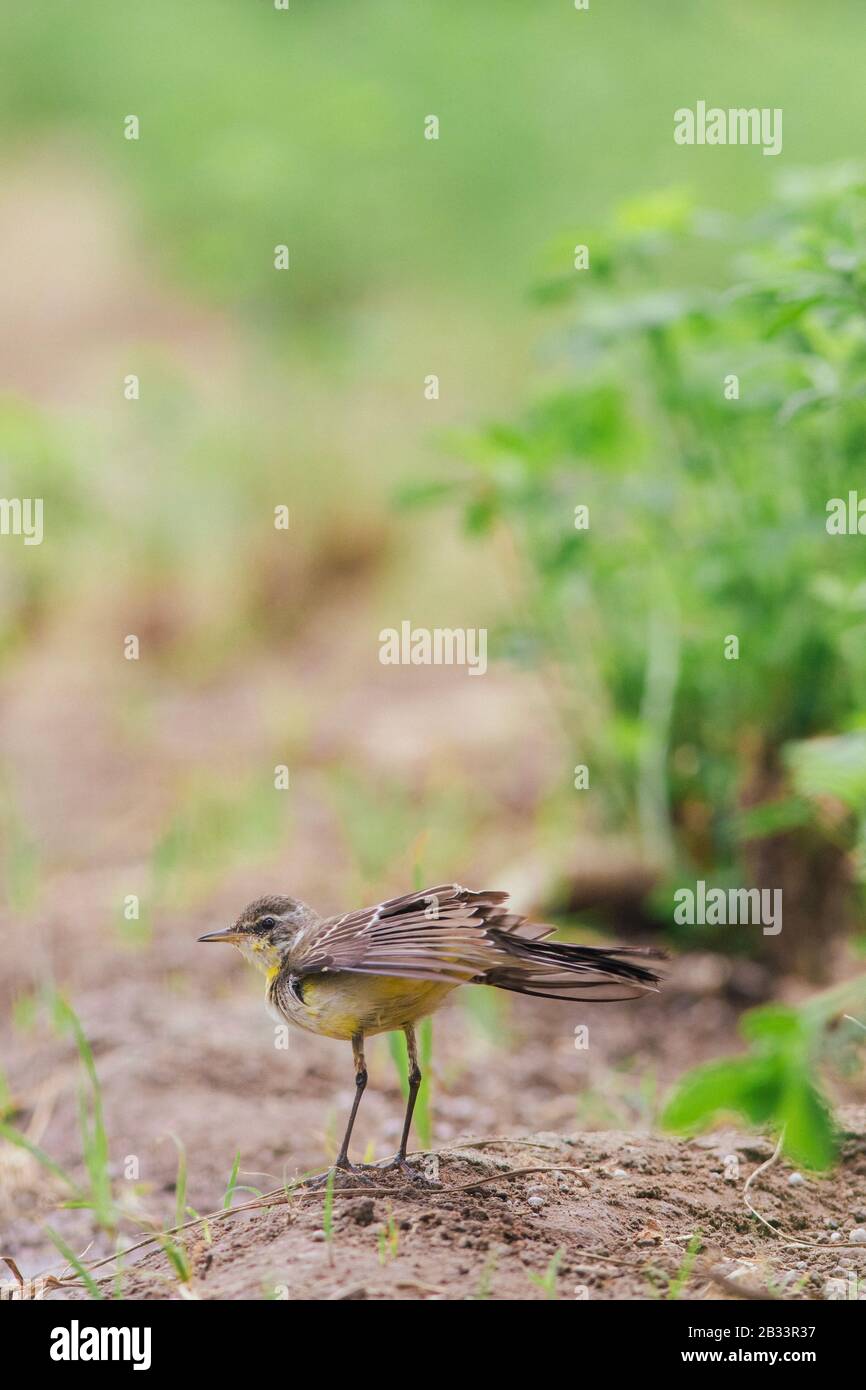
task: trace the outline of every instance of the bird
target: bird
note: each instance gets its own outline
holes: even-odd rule
[[[201,935],[198,941],[231,943],[266,976],[266,1002],[272,1016],[309,1032],[352,1043],[356,1088],[343,1140],[333,1168],[354,1174],[361,1169],[349,1161],[350,1138],[368,1078],[364,1050],[365,1037],[401,1029],[407,1038],[408,1096],[399,1149],[387,1166],[417,1178],[406,1157],[415,1103],[422,1080],[414,1028],[417,1021],[437,1010],[457,987],[486,986],[540,998],[571,1001],[632,999],[659,990],[660,977],[639,958],[665,958],[664,950],[636,947],[596,948],[548,940],[555,928],[534,923],[510,909],[508,892],[470,889],[454,883],[408,893],[356,911],[324,917],[302,901],[283,895],[263,896],[247,905],[232,926]]]

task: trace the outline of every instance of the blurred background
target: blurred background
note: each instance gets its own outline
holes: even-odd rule
[[[0,539],[3,1112],[20,1134],[72,1170],[81,1162],[71,1004],[97,1061],[114,1164],[140,1158],[138,1198],[156,1212],[175,1179],[174,1133],[188,1150],[191,1200],[208,1210],[241,1150],[243,1170],[279,1176],[332,1155],[353,1084],[345,1050],[302,1035],[275,1055],[257,980],[232,956],[194,945],[260,893],[285,890],[328,912],[442,880],[510,889],[520,905],[582,939],[666,943],[678,953],[663,1000],[591,1013],[469,991],[424,1036],[430,1078],[421,1141],[474,1132],[652,1127],[664,1089],[692,1063],[733,1050],[741,1011],[773,998],[791,1003],[856,974],[864,929],[859,883],[866,797],[866,595],[858,537],[827,535],[825,506],[862,477],[864,330],[861,7],[854,0],[636,4],[577,12],[564,0],[421,4],[235,0],[79,0],[75,6],[37,0],[6,15],[0,91],[0,474],[3,496],[44,498],[44,544]],[[784,888],[784,932],[674,925],[672,892],[696,882]],[[784,152],[676,147],[672,112],[696,103],[784,109]],[[380,629],[415,626],[489,628],[489,672],[379,665]],[[3,1149],[3,1216],[36,1262],[45,1242],[29,1219],[46,1199],[46,1167],[21,1145]],[[395,1146],[401,1105],[389,1040],[378,1040],[357,1138],[379,1157]],[[63,1216],[71,1239],[88,1230],[81,1212]],[[588,1021],[593,1045],[577,1052],[573,1028]],[[574,270],[575,245],[590,247],[590,270]],[[590,530],[574,530],[575,505],[590,507]],[[723,659],[728,635],[740,637],[740,661]],[[290,270],[274,270],[277,245],[289,246]]]

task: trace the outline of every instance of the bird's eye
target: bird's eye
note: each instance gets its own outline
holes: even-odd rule
[[[264,929],[272,929],[276,924],[276,919],[271,915],[260,920],[258,924],[259,928]]]

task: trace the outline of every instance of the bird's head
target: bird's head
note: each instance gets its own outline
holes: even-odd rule
[[[242,911],[234,924],[227,928],[208,933],[197,939],[202,942],[224,942],[235,945],[248,961],[267,973],[277,970],[303,928],[316,920],[317,914],[304,903],[286,896],[267,896],[252,902]]]

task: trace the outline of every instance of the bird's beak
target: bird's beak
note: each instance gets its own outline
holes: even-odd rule
[[[198,942],[225,942],[231,944],[240,939],[240,932],[233,926],[203,935],[198,938]]]

